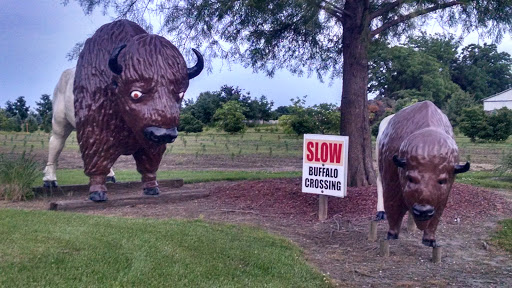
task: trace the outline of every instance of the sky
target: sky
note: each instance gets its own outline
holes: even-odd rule
[[[8,100],[13,101],[20,96],[24,96],[29,106],[34,109],[42,94],[52,94],[62,72],[76,65],[76,60],[69,62],[65,56],[75,44],[88,38],[102,25],[112,21],[111,16],[105,16],[98,10],[89,16],[85,16],[82,10],[74,0],[69,1],[67,7],[61,4],[62,0],[0,0],[0,87],[2,91],[0,98],[0,107],[4,107]],[[254,74],[251,70],[235,64],[229,67],[220,61],[213,61],[213,71],[209,73],[205,71],[191,82],[185,97],[189,99],[196,99],[199,93],[206,91],[218,91],[222,85],[238,86],[253,97],[265,96],[274,102],[274,107],[291,104],[290,99],[307,95],[306,106],[323,103],[333,103],[339,106],[341,95],[341,80],[332,81],[326,80],[323,84],[315,77],[297,77],[284,70],[278,71],[272,79],[262,74]],[[512,39],[507,34],[502,44],[498,46],[498,51],[512,53]],[[477,43],[478,39],[473,35],[464,44]],[[195,63],[189,63],[189,67]],[[426,30],[430,33],[436,32]]]

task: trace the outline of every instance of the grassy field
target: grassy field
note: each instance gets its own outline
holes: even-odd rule
[[[167,153],[179,154],[206,155],[214,155],[223,154],[227,155],[254,154],[264,154],[295,157],[302,155],[302,137],[286,134],[279,130],[276,133],[275,128],[268,127],[266,128],[250,128],[245,134],[232,135],[212,129],[201,133],[180,133],[178,138],[172,145],[168,145]],[[26,151],[47,150],[48,146],[49,134],[41,132],[31,133],[8,133],[0,131],[0,141],[4,151],[10,151],[19,152]],[[64,149],[69,150],[80,151],[76,139],[76,132],[73,132],[68,138]]]
[[[0,245],[0,287],[50,286],[55,287],[160,287],[164,286],[185,287],[330,287],[328,280],[306,264],[299,249],[285,240],[271,236],[260,230],[242,226],[220,225],[195,221],[109,218],[65,213],[18,211],[0,209],[0,242],[6,244]],[[268,128],[252,129],[242,135],[231,135],[212,130],[196,134],[181,134],[176,142],[168,147],[167,153],[196,155],[222,155],[234,158],[238,155],[257,155],[296,159],[302,156],[302,138]],[[262,179],[280,177],[298,177],[302,171],[281,172],[257,171],[186,170],[159,170],[158,179],[183,178],[186,183],[225,180]],[[503,143],[473,143],[464,137],[456,137],[461,153],[461,160],[496,166],[504,154],[512,151],[512,138]],[[31,151],[44,156],[47,152],[49,135],[44,133],[0,133],[0,153]],[[512,190],[512,175],[499,175],[492,171],[471,171],[457,176],[457,181],[473,185]],[[81,169],[59,169],[58,173],[59,185],[86,184],[88,180]],[[495,241],[506,249],[511,249],[512,222],[502,222],[503,229],[496,234]],[[138,181],[141,177],[136,171],[117,170],[116,175],[118,181]],[[65,149],[78,152],[75,133],[68,138]],[[39,177],[34,185],[40,185]]]
[[[209,170],[205,171],[189,170],[179,170],[167,171],[163,170],[158,172],[158,179],[173,179],[178,178],[183,179],[185,184],[192,183],[218,181],[227,180],[231,181],[242,180],[258,180],[276,178],[282,178],[297,177],[301,176],[301,172],[299,171],[272,172],[264,171],[227,171]],[[59,185],[84,184],[88,184],[89,179],[84,174],[82,169],[66,169],[57,171],[57,177]],[[141,176],[137,171],[131,170],[120,170],[115,172],[116,174],[116,180],[121,182],[136,181],[140,181]],[[35,186],[40,185],[40,179],[36,179]]]
[[[222,155],[229,156],[233,159],[240,155],[258,155],[296,158],[302,156],[302,137],[286,134],[275,126],[249,128],[245,134],[231,135],[211,128],[201,133],[180,134],[177,141],[168,147],[166,154],[186,154],[198,156],[203,155]],[[505,154],[512,153],[512,137],[506,141],[498,143],[488,142],[472,142],[466,137],[459,135],[455,138],[459,146],[461,161],[469,161],[473,163],[486,164],[491,167],[498,165]],[[183,178],[190,183],[202,181],[229,180],[260,179],[268,177],[291,177],[300,176],[300,171],[293,173],[256,173],[244,171],[231,172],[219,171],[210,171],[200,172],[183,171],[183,173],[160,170],[158,179],[175,178]],[[36,151],[47,154],[49,134],[38,132],[30,134],[26,133],[8,133],[0,131],[1,152],[9,152]],[[456,178],[458,182],[484,187],[510,189],[511,185],[508,176],[500,177],[491,171],[471,171]],[[75,184],[88,183],[84,175],[79,170],[60,170],[58,177],[60,184]],[[137,181],[139,178],[138,174],[130,171],[117,171],[119,181]],[[79,151],[75,132],[73,132],[67,141],[64,149],[68,150]]]
[[[263,127],[261,128],[249,128],[245,134],[232,135],[212,129],[200,133],[180,134],[177,141],[168,147],[166,153],[201,155],[213,155],[267,154],[288,157],[300,157],[302,153],[302,137],[286,134],[274,127]],[[460,135],[456,137],[459,148],[461,161],[497,165],[504,154],[512,152],[512,137],[504,142],[472,142],[466,137]],[[48,147],[49,134],[41,132],[31,133],[7,133],[0,130],[0,143],[3,151],[13,151],[17,152],[28,151],[46,151]],[[66,143],[65,149],[79,151],[75,132],[72,132]]]
[[[0,209],[0,287],[331,287],[329,281],[306,263],[300,249],[284,238],[272,236],[260,229],[241,225],[226,225],[207,223],[198,220],[190,221],[118,218],[43,211],[27,211]]]

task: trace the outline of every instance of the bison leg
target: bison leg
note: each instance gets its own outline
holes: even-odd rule
[[[45,187],[57,187],[56,169],[56,165],[58,158],[62,151],[66,140],[74,128],[69,122],[64,119],[60,119],[57,122],[55,118],[52,122],[52,133],[51,137],[49,141],[49,148],[48,161],[46,166],[44,170],[44,175],[43,179]]]
[[[387,235],[387,239],[398,239],[402,222],[403,219],[407,211],[407,209],[399,209],[401,210],[395,209],[392,214],[391,212],[386,213],[389,226],[388,234]]]
[[[377,212],[375,220],[377,221],[386,220],[386,214],[384,210],[383,190],[382,184],[382,180],[379,172],[377,172],[377,192],[378,196],[377,207]]]
[[[156,180],[156,173],[160,164],[162,156],[166,149],[165,145],[162,145],[157,148],[152,150],[146,149],[141,149],[135,152],[133,156],[136,162],[137,170],[141,175],[141,179],[143,184],[143,194],[153,196],[159,195],[159,191],[158,184]]]
[[[108,175],[107,176],[106,182],[107,180],[107,182],[116,183],[115,173],[114,173],[113,169],[110,169],[110,171]]]
[[[424,231],[422,239],[422,244],[429,247],[435,247],[439,246],[436,242],[436,237],[435,235],[439,221],[440,216],[434,216],[429,222],[427,226],[424,230]]]
[[[105,157],[105,159],[97,157],[99,158],[88,159],[84,159],[85,173],[89,177],[90,181],[89,185],[89,200],[96,202],[102,202],[108,200],[107,195],[106,180],[106,176],[109,172],[110,168],[117,157]]]
[[[91,201],[98,202],[102,202],[108,200],[106,192],[107,192],[107,189],[105,185],[106,181],[106,177],[102,175],[93,175],[95,176],[90,176],[90,187],[89,192],[90,190],[89,198]]]

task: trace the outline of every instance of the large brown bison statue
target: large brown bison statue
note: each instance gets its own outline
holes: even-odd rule
[[[111,167],[120,155],[133,155],[138,172],[142,175],[143,191],[145,195],[158,195],[159,191],[156,179],[156,173],[167,143],[172,143],[177,136],[177,128],[179,121],[180,105],[189,84],[189,80],[199,75],[203,68],[203,58],[197,50],[193,50],[199,60],[193,68],[188,68],[182,55],[174,45],[161,36],[149,34],[136,23],[126,20],[119,20],[100,27],[91,38],[86,41],[78,59],[73,89],[77,136],[84,164],[84,172],[90,179],[90,200],[98,202],[107,200],[105,181]]]
[[[441,216],[446,205],[454,179],[456,174],[468,171],[471,164],[459,165],[458,148],[454,139],[452,128],[447,117],[431,101],[424,101],[408,107],[398,112],[390,119],[379,140],[378,162],[382,183],[384,203],[384,207],[389,224],[388,239],[397,239],[400,231],[402,220],[407,211],[411,212],[417,227],[424,232],[422,242],[426,246],[437,247],[435,234]]]

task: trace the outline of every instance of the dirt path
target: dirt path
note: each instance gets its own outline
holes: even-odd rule
[[[512,287],[512,258],[509,254],[496,248],[488,237],[496,228],[498,220],[512,216],[511,202],[497,193],[461,184],[455,184],[437,233],[437,239],[443,250],[442,262],[438,264],[431,263],[432,249],[422,245],[420,231],[410,234],[403,230],[399,240],[390,242],[390,257],[379,257],[378,242],[367,241],[369,220],[375,212],[375,187],[349,188],[348,198],[329,198],[329,220],[322,222],[317,220],[317,196],[300,192],[300,179],[275,179],[263,181],[219,182],[185,185],[184,189],[202,189],[210,191],[211,197],[197,200],[172,204],[134,205],[97,210],[83,210],[77,212],[83,213],[130,217],[181,218],[241,224],[258,226],[289,239],[302,247],[309,262],[341,287]],[[0,207],[28,209],[47,209],[49,199],[39,199],[34,201],[12,203],[0,201]],[[387,223],[380,222],[378,236],[384,238],[387,228]],[[129,189],[120,193],[137,194],[141,192]]]

